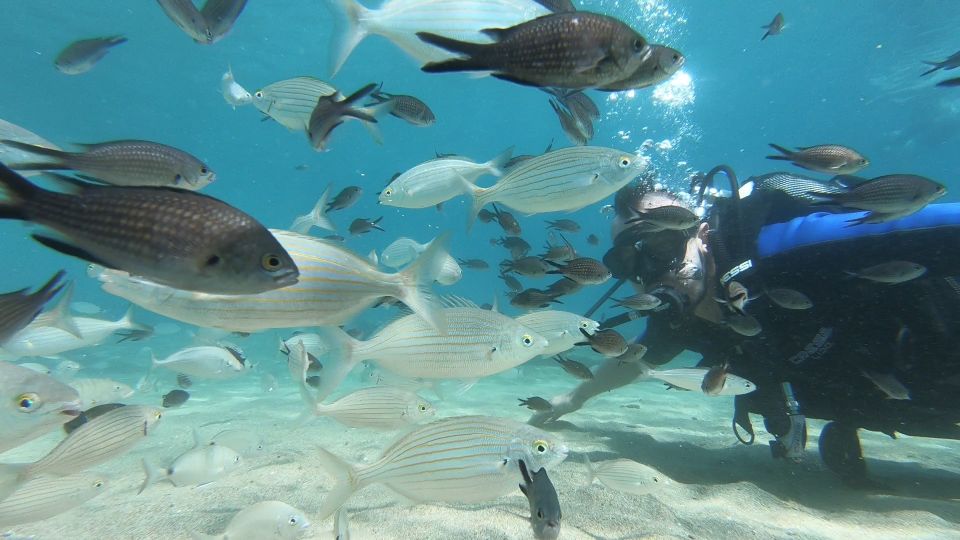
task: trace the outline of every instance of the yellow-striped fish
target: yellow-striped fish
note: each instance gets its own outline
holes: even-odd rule
[[[612,194],[645,171],[649,163],[649,158],[631,153],[603,147],[583,146],[557,150],[524,161],[513,168],[490,188],[475,188],[471,192],[474,198],[468,224],[472,223],[479,211],[487,204],[498,203],[529,215],[546,212],[575,211],[597,202]]]
[[[320,462],[336,480],[336,484],[326,496],[317,514],[317,520],[325,519],[337,511],[352,494],[370,484],[381,483],[407,498],[419,502],[449,502],[474,503],[493,499],[516,490],[520,477],[518,461],[522,459],[530,469],[551,468],[560,464],[567,456],[568,447],[553,435],[532,426],[503,418],[480,416],[465,416],[442,419],[418,428],[402,436],[386,449],[378,460],[368,465],[355,466],[320,448]]]
[[[595,478],[608,488],[636,495],[646,494],[671,484],[672,480],[653,468],[628,459],[615,459],[592,464],[587,456],[586,461],[589,476],[587,484],[592,484]]]
[[[428,421],[435,415],[436,411],[432,403],[409,390],[387,386],[374,386],[356,390],[329,404],[317,403],[313,411],[315,415],[329,417],[344,425],[351,427],[362,427],[381,430],[391,430]]]
[[[540,334],[548,340],[548,346],[540,354],[544,356],[552,356],[567,351],[583,340],[581,329],[592,334],[600,327],[598,322],[574,313],[555,310],[544,310],[526,314],[515,318],[518,322]]]
[[[322,384],[331,391],[356,364],[364,360],[370,360],[398,375],[431,379],[461,379],[474,380],[518,366],[539,355],[549,343],[545,338],[511,318],[496,312],[472,307],[455,307],[442,310],[446,324],[446,333],[441,333],[416,314],[405,316],[389,324],[367,341],[355,340],[338,327],[319,328],[318,332],[333,353],[323,359]]]
[[[401,272],[390,274],[379,271],[370,261],[335,243],[286,231],[272,230],[273,234],[295,261],[302,275],[295,285],[253,295],[215,295],[178,290],[135,278],[121,272],[106,270],[99,274],[104,290],[162,315],[195,325],[242,332],[253,332],[266,329],[344,324],[383,297],[397,298],[427,320],[435,328],[443,328],[442,313],[430,289],[432,283],[443,270],[449,239],[445,234],[437,238],[415,262]]]
[[[8,497],[0,502],[0,528],[42,520],[58,515],[84,503],[107,490],[108,482],[104,476],[92,474],[78,474],[64,477],[42,477],[29,480]]]

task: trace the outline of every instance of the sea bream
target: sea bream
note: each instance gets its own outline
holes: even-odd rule
[[[242,350],[233,346],[199,346],[182,349],[161,360],[157,359],[151,351],[151,368],[163,368],[178,374],[184,374],[193,379],[199,379],[222,380],[234,378],[246,372],[250,367]]]
[[[529,159],[515,166],[493,186],[488,188],[475,188],[472,192],[474,200],[468,223],[472,223],[479,210],[489,203],[499,203],[512,209],[528,214],[551,212],[574,211],[598,202],[615,192],[645,171],[650,160],[643,156],[608,148],[588,146],[561,149]]]
[[[382,251],[379,259],[381,264],[389,268],[399,269],[404,267],[413,261],[429,247],[431,243],[421,244],[407,237],[399,237]],[[462,277],[462,269],[456,259],[446,254],[443,261],[441,270],[435,280],[442,285],[451,285],[459,281]]]
[[[485,163],[477,163],[465,157],[453,156],[434,159],[420,164],[399,175],[379,195],[378,200],[382,205],[406,208],[425,208],[432,207],[464,194],[468,194],[476,189],[475,181],[481,176],[490,175],[497,177],[502,176],[504,164],[512,157],[512,147]]]
[[[347,21],[346,31],[334,39],[332,47],[332,75],[336,74],[356,46],[368,35],[377,34],[388,39],[421,64],[451,58],[455,55],[421,41],[417,36],[417,32],[427,32],[458,40],[488,44],[492,39],[482,31],[489,28],[506,28],[551,13],[549,9],[534,0],[388,0],[376,9],[366,8],[355,0],[329,0],[329,5]]]
[[[105,492],[109,484],[107,479],[104,475],[83,473],[62,477],[55,476],[34,478],[24,483],[8,497],[0,501],[0,528],[43,520],[66,512]]]
[[[194,446],[176,458],[169,467],[163,468],[155,466],[147,459],[142,460],[145,478],[137,494],[141,493],[149,486],[160,481],[167,481],[177,487],[211,483],[236,470],[242,465],[242,457],[234,450],[226,446],[202,443],[198,433],[193,430]]]
[[[272,328],[289,328],[343,324],[384,297],[397,298],[438,327],[442,327],[442,315],[430,289],[431,285],[441,272],[447,255],[448,237],[441,236],[407,268],[397,273],[380,272],[369,260],[350,251],[339,244],[286,231],[273,230],[273,234],[291,255],[302,273],[297,285],[254,295],[217,295],[178,290],[135,278],[121,272],[101,271],[98,276],[107,292],[127,299],[144,308],[186,323],[238,332],[252,332]]]
[[[197,540],[295,540],[300,538],[308,532],[310,523],[304,512],[280,501],[261,501],[245,508],[236,513],[231,519],[222,533],[212,536],[194,532],[193,537]]]
[[[18,446],[55,429],[79,415],[81,411],[78,392],[69,386],[47,375],[38,373],[30,369],[5,362],[0,362],[0,431],[3,435],[0,439],[0,453]],[[1,501],[4,494],[0,494]]]
[[[548,342],[547,347],[539,354],[543,356],[552,356],[569,350],[582,340],[581,330],[593,333],[599,329],[599,323],[591,319],[574,313],[555,310],[542,310],[522,315],[516,318],[518,322],[546,338]]]
[[[667,383],[675,387],[696,392],[703,392],[707,395],[714,396],[732,396],[750,393],[756,389],[756,385],[748,380],[733,374],[723,371],[722,382],[708,379],[709,385],[704,389],[705,379],[710,372],[710,368],[696,368],[682,368],[663,370],[653,369],[649,370],[649,376]]]

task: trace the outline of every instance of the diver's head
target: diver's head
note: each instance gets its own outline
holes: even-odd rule
[[[627,186],[618,192],[615,201],[616,215],[612,225],[613,248],[604,256],[604,261],[616,277],[631,280],[646,292],[667,290],[675,298],[679,298],[687,306],[696,306],[706,295],[708,278],[714,274],[713,262],[707,246],[709,227],[703,222],[684,230],[665,229],[636,218],[653,209],[668,206],[678,206],[689,210],[683,199],[669,192],[654,190],[636,186]]]

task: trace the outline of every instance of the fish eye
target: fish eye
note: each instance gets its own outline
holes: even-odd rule
[[[427,409],[426,405],[422,404],[419,405],[419,409],[421,412],[425,412]]]
[[[288,521],[289,524],[292,525],[296,525],[298,521],[296,517],[290,517]]]
[[[274,254],[267,254],[262,257],[261,264],[264,269],[270,271],[275,271],[281,268],[281,261],[280,257]]]
[[[103,486],[104,484],[105,483],[101,480],[97,480],[96,482],[95,480],[94,486],[95,488],[99,488]]]
[[[262,99],[263,97],[263,93],[262,91],[258,91],[253,95],[258,99]]]
[[[653,477],[653,481],[656,483],[659,483],[659,479],[657,477]]]
[[[15,399],[19,410],[22,412],[33,412],[40,404],[40,399],[38,394],[32,392],[28,392],[20,395]]]
[[[200,172],[200,174],[204,174],[204,175],[209,173],[209,170],[205,167],[201,167]]]
[[[393,191],[391,188],[387,188],[383,191],[383,195],[390,197],[393,193]]]
[[[585,329],[589,328],[590,324],[586,321],[581,321],[580,326],[581,328]]]
[[[645,45],[645,43],[643,39],[639,38],[633,41],[633,48],[637,51],[644,49]]]
[[[221,259],[218,255],[214,254],[209,257],[208,258],[206,262],[206,267],[210,267],[218,265],[221,261]]]
[[[538,509],[537,512],[537,516],[539,519],[543,519],[543,513],[541,509]]]
[[[528,347],[532,345],[533,341],[532,336],[525,334],[522,338],[522,342],[524,346]]]
[[[630,166],[632,162],[632,161],[629,157],[623,156],[619,161],[619,166],[623,168]]]
[[[549,444],[545,441],[541,440],[536,440],[538,441],[534,441],[534,448],[537,453],[542,454],[546,452],[549,448]]]
[[[176,174],[174,178],[174,183],[178,183],[182,181],[183,177],[181,174]]]

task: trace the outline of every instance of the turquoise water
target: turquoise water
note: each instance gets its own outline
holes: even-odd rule
[[[457,153],[485,162],[511,145],[519,155],[569,145],[542,92],[487,78],[422,74],[415,62],[381,36],[366,38],[336,77],[329,80],[328,56],[337,30],[323,2],[250,2],[229,37],[211,46],[198,46],[173,25],[155,3],[106,0],[90,4],[6,1],[3,6],[1,117],[61,145],[129,138],[154,140],[190,151],[217,171],[217,181],[203,191],[245,210],[270,228],[286,228],[295,217],[309,211],[326,186],[360,185],[366,193],[356,206],[330,215],[343,235],[353,217],[382,218],[384,230],[347,239],[346,246],[363,255],[405,235],[424,243],[445,230],[454,234],[452,256],[485,259],[493,267],[509,253],[488,241],[503,234],[495,224],[477,224],[468,236],[463,221],[470,204],[462,197],[436,209],[408,210],[378,206],[375,196],[390,177],[440,153]],[[956,192],[956,150],[960,144],[960,91],[933,86],[944,74],[921,78],[922,60],[944,59],[959,48],[960,6],[951,0],[910,2],[701,2],[625,1],[579,2],[581,8],[618,16],[651,40],[682,50],[687,60],[680,73],[658,87],[614,94],[590,92],[602,112],[592,144],[633,152],[650,139],[654,147],[645,150],[664,185],[681,189],[692,172],[726,162],[744,177],[782,169],[764,158],[770,141],[790,147],[831,142],[848,144],[871,158],[872,173],[910,172],[934,178]],[[843,537],[865,527],[878,537],[957,537],[956,479],[960,463],[954,441],[908,439],[898,446],[866,434],[867,453],[904,485],[904,495],[882,500],[855,492],[830,494],[837,485],[817,464],[787,474],[758,448],[731,447],[728,404],[664,396],[656,384],[633,386],[592,402],[574,421],[581,429],[562,434],[575,451],[628,456],[663,470],[683,486],[665,495],[634,498],[582,484],[582,458],[570,458],[556,481],[564,507],[564,538],[715,537]],[[336,424],[323,418],[304,427],[295,420],[302,407],[275,346],[286,329],[232,338],[258,365],[258,373],[220,385],[208,381],[191,390],[194,399],[165,419],[162,433],[117,462],[111,492],[68,514],[13,530],[40,538],[187,538],[184,515],[208,532],[223,528],[229,513],[264,498],[278,498],[308,511],[331,485],[309,454],[339,434]],[[416,128],[389,116],[379,122],[385,144],[377,146],[357,122],[337,128],[329,152],[315,153],[303,135],[265,121],[253,106],[231,108],[219,94],[220,77],[228,67],[249,91],[292,76],[311,75],[330,81],[346,94],[370,82],[383,82],[386,92],[415,95],[429,104],[439,120],[430,128]],[[352,499],[356,538],[530,538],[529,526],[509,512],[527,515],[526,502],[515,495],[484,507],[398,507],[381,492]],[[250,472],[206,491],[157,487],[135,500],[140,456],[170,459],[189,446],[190,428],[223,421],[266,434],[269,453],[252,458]],[[97,281],[86,277],[86,264],[35,244],[19,222],[0,222],[4,266],[0,292],[35,285],[62,267],[76,283],[75,299],[104,307],[102,317],[119,318],[128,303],[102,292]],[[441,416],[482,412],[526,420],[514,398],[558,394],[576,383],[544,359],[521,370],[486,379],[461,397],[446,395]],[[103,345],[63,355],[81,363],[83,376],[110,377],[133,386],[148,366],[147,346],[162,356],[193,343],[195,329],[139,309],[136,319],[164,330],[145,342]],[[51,65],[61,48],[75,39],[123,33],[130,41],[111,51],[91,72],[71,78]],[[572,239],[581,255],[600,258],[609,246],[609,219],[600,210],[607,200],[567,216],[584,226]],[[464,280],[440,290],[478,302],[509,302],[494,270],[464,270]],[[373,457],[393,436],[366,431],[331,449],[354,460]],[[547,215],[518,216],[535,254],[545,242]],[[591,287],[564,299],[564,310],[583,313],[604,290]],[[762,28],[780,10],[787,16],[785,32],[761,42]],[[350,324],[371,331],[389,315],[372,309]],[[263,394],[258,377],[267,371],[282,382],[277,394]],[[139,393],[131,401],[156,404],[173,383],[166,379],[159,393]],[[330,538],[329,519],[313,526],[307,538]],[[45,439],[12,457],[42,454]],[[598,247],[585,244],[590,232],[602,239]],[[815,445],[808,445],[809,462],[816,462]],[[584,361],[594,366],[598,357],[582,354]]]

